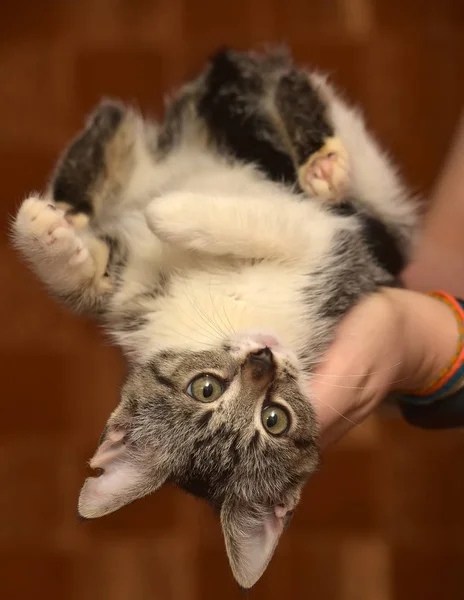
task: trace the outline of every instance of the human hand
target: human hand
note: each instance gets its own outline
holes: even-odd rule
[[[443,303],[429,296],[406,290],[386,288],[365,299],[350,311],[337,329],[335,340],[315,372],[311,382],[311,396],[320,426],[321,445],[322,449],[336,442],[353,427],[359,424],[376,409],[389,392],[395,391],[408,392],[424,387],[445,367],[455,352],[457,340],[457,325],[452,311]]]

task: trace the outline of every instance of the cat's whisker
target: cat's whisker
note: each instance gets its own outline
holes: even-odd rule
[[[191,330],[200,334],[204,337],[212,342],[212,345],[217,345],[218,340],[220,339],[215,332],[208,331],[195,322],[190,314],[184,311],[183,311],[182,315],[190,319],[191,323],[190,325],[184,321],[178,318],[181,324],[187,327],[190,327]]]
[[[191,297],[189,294],[188,298],[192,306],[196,311],[204,323],[209,327],[211,331],[216,336],[220,336],[215,339],[221,340],[224,336],[224,333],[219,327],[217,323],[209,318],[207,314],[202,310],[195,296],[192,288],[188,286],[187,281],[185,281],[185,285],[187,293],[191,292]]]
[[[392,370],[398,367],[403,363],[400,361],[392,365],[375,370],[365,372],[357,374],[344,374],[342,375],[334,373],[330,374],[324,373],[318,373],[311,370],[308,374],[312,377],[328,377],[339,378],[343,377],[352,378],[356,378],[378,374],[387,371]],[[320,362],[328,362],[326,360]],[[312,364],[317,364],[316,362]]]
[[[200,318],[203,322],[208,328],[207,330],[203,327],[193,319],[192,315],[188,315],[193,323],[203,331],[203,332],[208,333],[213,336],[212,340],[217,341],[221,340],[223,335],[217,328],[213,327],[209,320],[206,320],[202,314],[198,309],[197,305],[188,293],[188,287],[185,281],[185,287],[187,292],[186,296],[190,303],[192,307],[197,313]]]
[[[228,316],[227,312],[225,308],[225,303],[222,304],[223,313],[225,317],[230,328],[230,332],[234,335],[236,334],[235,328],[233,326]]]
[[[229,318],[225,309],[225,305],[223,303],[223,312],[230,327],[231,331],[234,334],[232,335],[236,335],[236,331],[232,324],[231,323]]]
[[[322,364],[328,362],[329,360],[330,359],[326,356],[324,356],[324,357],[317,360],[308,361],[313,368],[316,365]],[[310,371],[309,373],[311,373]]]
[[[404,378],[397,379],[390,382],[390,386],[391,385],[399,383],[406,381],[410,380],[409,379],[408,377],[402,377]]]
[[[204,341],[192,338],[176,330],[171,327],[170,330],[178,336],[193,342],[196,344],[200,344],[208,347],[213,348],[217,347],[217,344],[213,343],[204,342]]]
[[[209,294],[213,310],[217,315],[221,322],[223,326],[226,330],[227,332],[227,327],[220,316],[218,312],[214,303],[211,291],[211,279],[210,277],[209,286]],[[236,333],[235,332],[229,329],[228,332],[230,334]]]
[[[192,315],[189,314],[190,320],[202,331],[212,337],[209,339],[219,340],[222,338],[217,331],[211,327],[207,329],[203,326],[202,326],[194,320]],[[193,302],[188,298],[189,301],[192,307],[196,312],[201,319],[205,324],[205,325],[209,325],[202,316]]]
[[[212,342],[216,342],[217,344],[218,336],[213,332],[209,331],[204,328],[194,320],[190,314],[184,311],[183,316],[190,318],[190,325],[184,321],[177,319],[185,326],[190,328],[192,332],[196,332],[200,334]]]
[[[187,281],[184,281],[185,288],[188,295],[188,299],[191,305],[195,310],[200,318],[211,331],[215,336],[219,336],[221,339],[224,334],[223,331],[219,328],[218,324],[210,318],[208,316],[203,310],[200,305],[191,286],[189,286]]]
[[[316,382],[318,384],[323,384],[334,388],[354,390],[363,390],[365,386],[353,386],[337,384],[319,379],[314,378],[310,381]]]
[[[217,328],[220,333],[222,339],[227,336],[227,328],[224,329],[225,326],[221,319],[221,324],[220,324],[214,319],[213,318],[212,322],[216,328]],[[209,294],[213,315],[218,313],[217,312],[214,303],[212,299],[211,290],[210,285],[211,287],[211,281],[210,279],[209,288]],[[206,317],[208,318],[207,314]]]
[[[322,400],[318,395],[314,394],[313,395],[317,400],[319,402],[325,406],[329,408],[335,413],[344,419],[348,422],[355,427],[359,427],[363,424],[361,423],[357,423],[348,418],[348,417],[336,409],[336,408]]]

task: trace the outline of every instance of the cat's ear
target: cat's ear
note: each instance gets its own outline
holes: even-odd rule
[[[291,514],[282,507],[255,509],[232,500],[226,500],[221,510],[221,522],[228,556],[231,568],[235,578],[240,586],[247,589],[252,587],[263,574],[272,557],[281,535],[290,520]]]
[[[137,450],[127,443],[127,429],[122,425],[117,426],[109,424],[105,430],[101,438],[99,447],[89,464],[95,471],[100,471],[100,475],[87,478],[81,490],[78,503],[78,511],[80,516],[90,519],[100,517],[115,511],[127,504],[150,493],[162,486],[168,475],[161,462],[157,466],[155,457],[150,461],[150,465],[146,467],[137,455]]]

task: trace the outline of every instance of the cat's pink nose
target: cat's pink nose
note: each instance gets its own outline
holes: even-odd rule
[[[275,348],[280,346],[279,341],[274,336],[266,334],[253,334],[251,337],[252,340],[257,343],[269,348]]]

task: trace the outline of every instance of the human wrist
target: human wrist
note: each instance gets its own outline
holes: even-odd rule
[[[398,372],[398,377],[392,386],[392,390],[403,394],[412,393],[425,388],[445,369],[455,355],[458,338],[458,327],[455,315],[449,306],[433,297],[420,293],[398,289],[390,289],[385,292],[392,301],[398,314],[401,334],[399,338],[399,358],[401,362]]]

